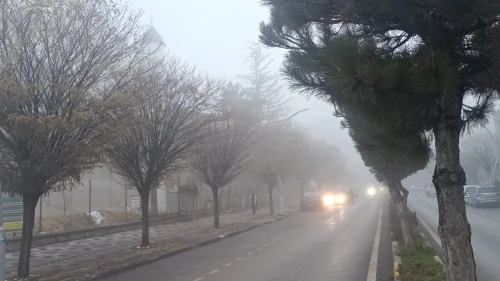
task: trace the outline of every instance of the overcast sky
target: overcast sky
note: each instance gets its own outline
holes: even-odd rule
[[[131,0],[134,8],[143,10],[145,20],[150,21],[162,36],[170,52],[190,64],[214,76],[238,82],[237,75],[247,73],[247,68],[245,61],[248,51],[249,42],[257,41],[259,33],[258,27],[260,22],[269,18],[267,9],[259,5],[259,0]],[[356,172],[358,177],[368,184],[373,180],[353,146],[346,130],[341,130],[339,119],[332,116],[333,109],[331,105],[324,103],[313,98],[309,99],[295,95],[289,94],[292,113],[305,108],[309,110],[299,114],[294,119],[314,136],[325,140],[332,144],[337,144],[348,160],[349,168]],[[268,49],[274,59],[272,66],[274,70],[279,71],[283,54],[283,50],[273,49]]]

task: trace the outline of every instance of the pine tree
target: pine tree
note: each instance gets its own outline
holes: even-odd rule
[[[269,66],[272,64],[273,60],[268,57],[271,55],[264,53],[262,43],[252,43],[250,47],[250,52],[246,61],[248,63],[250,70],[250,74],[240,75],[238,77],[245,81],[242,91],[243,91],[243,99],[247,100],[255,112],[257,116],[260,116],[261,120],[266,123],[267,122],[275,121],[283,117],[286,113],[287,109],[286,105],[287,101],[281,93],[283,86],[280,82],[279,75],[269,70]]]
[[[403,187],[401,180],[425,168],[432,154],[428,140],[423,130],[406,125],[395,126],[379,121],[371,116],[375,112],[371,105],[365,104],[363,106],[353,107],[344,106],[341,115],[344,119],[343,124],[347,128],[352,139],[365,164],[379,181],[387,185],[396,208],[401,227],[401,239],[399,246],[404,251],[414,250],[417,246],[415,239],[416,227],[412,212],[408,208],[407,204],[408,190]]]
[[[262,40],[266,45],[284,48],[289,50],[285,63],[285,71],[297,89],[327,98],[338,107],[346,99],[371,103],[379,108],[378,114],[372,117],[394,124],[411,122],[420,123],[421,127],[433,131],[435,142],[436,164],[433,180],[437,194],[440,220],[439,231],[444,252],[447,279],[452,281],[477,280],[475,263],[471,242],[471,230],[467,218],[463,196],[463,186],[466,181],[464,172],[460,164],[459,138],[464,129],[484,121],[491,112],[493,102],[498,96],[500,62],[499,58],[500,30],[500,2],[483,0],[469,1],[451,0],[431,1],[421,0],[411,1],[389,0],[383,1],[367,0],[351,1],[329,0],[263,0],[264,4],[271,8],[271,21],[261,26]],[[406,120],[406,111],[413,111],[422,118]],[[472,96],[475,104],[464,104],[466,96]]]

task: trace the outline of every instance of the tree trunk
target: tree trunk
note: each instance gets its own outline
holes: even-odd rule
[[[35,215],[37,203],[40,197],[39,195],[34,195],[31,194],[23,196],[23,224],[22,233],[19,256],[18,265],[18,278],[25,278],[29,277],[30,263],[30,258],[32,242],[33,233],[35,221]]]
[[[215,229],[219,229],[220,228],[220,224],[219,215],[220,217],[219,208],[219,203],[218,188],[216,187],[212,187],[213,202],[214,214],[214,227]]]
[[[396,181],[396,185],[403,197],[403,200],[406,207],[407,205],[407,201],[409,193],[409,191],[405,188],[404,187],[401,183],[401,181]]]
[[[404,244],[398,246],[404,251],[410,251],[416,248],[415,236],[414,238],[413,234],[409,212],[402,195],[398,187],[398,184],[396,180],[390,180],[388,186],[389,191],[394,203],[397,214],[401,227],[401,233]]]
[[[270,210],[270,214],[274,214],[274,210],[273,197],[273,189],[272,185],[267,186],[270,188],[268,188],[269,194],[269,202]]]
[[[158,197],[157,188],[153,188],[151,191],[151,206],[150,217],[151,215],[153,217],[158,216]]]
[[[141,198],[142,226],[142,230],[141,247],[148,247],[149,245],[149,189],[146,189],[148,190],[139,193],[139,194]]]
[[[460,159],[459,140],[462,128],[461,113],[462,101],[458,96],[443,96],[440,102],[439,112],[441,121],[435,126],[434,130],[436,154],[436,165],[434,173],[433,180],[436,190],[439,212],[439,226],[438,230],[440,235],[445,258],[445,268],[447,280],[454,281],[473,281],[477,280],[476,271],[476,264],[474,259],[474,255],[471,243],[471,229],[467,219],[463,190],[466,180],[464,171],[460,164]]]

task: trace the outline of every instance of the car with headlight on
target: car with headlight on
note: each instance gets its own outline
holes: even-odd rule
[[[342,193],[327,191],[321,191],[306,191],[303,196],[300,206],[301,211],[321,210],[325,210],[341,205],[345,204],[347,199],[346,195]]]
[[[375,187],[371,186],[367,188],[367,193],[369,196],[373,196],[376,195],[377,191],[377,189]]]
[[[322,198],[323,192],[318,190],[313,190],[315,191],[306,191],[303,195],[303,197],[300,203],[300,207],[301,211],[316,210],[321,210],[322,208]]]

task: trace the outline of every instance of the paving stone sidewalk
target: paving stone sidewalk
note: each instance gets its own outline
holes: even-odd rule
[[[167,224],[150,228],[150,240],[152,247],[148,249],[136,249],[140,242],[141,230],[129,231],[108,235],[46,246],[32,249],[31,266],[31,275],[41,275],[47,277],[40,280],[93,280],[103,272],[115,272],[128,267],[139,266],[143,262],[186,249],[227,235],[231,235],[274,220],[278,217],[265,214],[253,215],[248,212],[221,215],[221,230],[213,230],[213,217],[205,217],[192,221]],[[12,277],[16,274],[18,253],[7,253],[6,258],[6,277]]]

